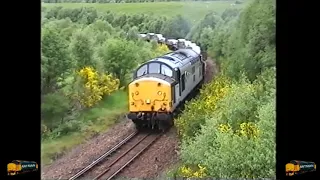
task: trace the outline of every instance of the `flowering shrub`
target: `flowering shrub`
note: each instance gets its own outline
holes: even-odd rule
[[[203,178],[207,176],[206,172],[206,168],[202,166],[199,164],[198,163],[197,167],[195,167],[184,165],[183,166],[179,168],[178,172],[178,176],[182,177],[191,178]]]
[[[236,134],[239,136],[250,138],[257,138],[260,132],[260,129],[259,131],[258,127],[256,127],[258,126],[251,122],[247,122],[249,123],[244,123],[240,124],[240,129],[236,130]]]
[[[103,96],[108,95],[119,88],[119,80],[113,77],[112,75],[108,74],[100,74],[92,68],[90,67],[86,67],[82,69],[81,69],[78,73],[83,83],[82,93],[77,93],[76,97],[84,107],[91,107],[99,102],[103,97]]]
[[[220,124],[218,128],[220,131],[220,132],[225,133],[230,131],[231,130],[231,126],[228,124]]]
[[[214,81],[206,85],[201,89],[199,97],[190,101],[190,102],[186,103],[184,113],[180,117],[175,120],[175,124],[178,130],[179,135],[180,135],[184,138],[191,137],[200,129],[200,125],[204,123],[206,116],[211,115],[213,111],[217,108],[217,104],[228,92],[230,88],[231,80],[224,76],[218,76]]]
[[[157,45],[154,51],[153,52],[153,56],[156,57],[164,54],[170,52],[170,51],[167,46],[168,45],[161,44],[157,44]]]
[[[200,164],[207,168],[207,176],[211,177],[228,178],[273,178],[275,175],[275,91],[270,90],[270,94],[264,96],[266,98],[256,98],[258,81],[255,85],[242,79],[240,82],[234,83],[230,86],[226,94],[221,99],[217,101],[217,106],[215,110],[211,111],[211,115],[205,117],[201,128],[193,138],[182,138],[181,155],[183,164]],[[196,111],[195,117],[201,116],[201,113]]]

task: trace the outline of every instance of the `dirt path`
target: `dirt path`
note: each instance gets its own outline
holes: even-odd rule
[[[88,165],[94,160],[128,135],[134,131],[134,124],[129,120],[124,120],[110,129],[107,133],[102,134],[89,140],[85,143],[76,147],[71,151],[54,162],[50,165],[42,168],[41,179],[67,179],[83,168]],[[145,152],[119,174],[120,177],[151,178],[157,177],[164,170],[168,169],[172,165],[178,162],[178,144],[179,140],[176,133],[176,129],[172,128],[167,134],[163,136]],[[218,68],[216,64],[212,59],[208,58],[206,62],[206,72],[205,83],[210,82],[218,72]]]

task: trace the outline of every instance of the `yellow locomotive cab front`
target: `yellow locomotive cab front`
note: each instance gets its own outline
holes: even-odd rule
[[[287,164],[286,165],[286,172],[287,176],[291,176],[294,175],[295,168],[294,164],[290,163],[289,163]]]
[[[129,111],[133,113],[142,112],[170,112],[172,107],[171,94],[171,84],[161,79],[156,78],[152,77],[147,77],[136,80],[129,84]]]
[[[17,170],[17,165],[13,163],[9,163],[7,166],[7,169],[8,175],[15,175]]]

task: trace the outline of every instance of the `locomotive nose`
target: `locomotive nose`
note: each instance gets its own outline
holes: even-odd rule
[[[161,111],[165,109],[168,109],[167,104],[168,106],[170,99],[171,101],[171,96],[170,92],[171,87],[169,83],[160,79],[153,78],[153,79],[148,78],[150,79],[145,78],[147,79],[140,79],[129,84],[129,111],[132,112],[144,112],[157,111]]]

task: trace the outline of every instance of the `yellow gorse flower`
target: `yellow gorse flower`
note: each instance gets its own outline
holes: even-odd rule
[[[187,136],[187,132],[189,127],[189,122],[194,120],[198,118],[199,117],[194,117],[201,112],[201,114],[209,114],[216,110],[218,107],[218,102],[226,96],[230,91],[231,84],[231,80],[228,78],[224,76],[218,76],[215,80],[210,83],[205,85],[200,91],[200,95],[199,98],[190,101],[186,106],[184,112],[181,117],[177,118],[175,121],[175,123],[177,127],[179,135],[183,137],[183,138]]]
[[[182,165],[184,166],[180,167],[178,172],[180,176],[188,178],[203,178],[207,176],[206,172],[206,168],[202,166],[199,163],[196,168],[193,169],[187,166],[188,165]]]
[[[244,123],[240,124],[240,129],[236,131],[236,134],[239,136],[251,138],[257,138],[259,136],[260,132],[260,131],[257,126],[253,123],[251,122],[247,122],[249,123]]]
[[[223,133],[228,132],[232,129],[231,128],[230,124],[220,124],[218,128],[220,131],[221,132]]]
[[[108,95],[118,89],[120,84],[119,80],[115,78],[110,74],[100,74],[91,67],[85,67],[77,72],[77,73],[81,78],[84,82],[84,92],[77,95],[76,96],[79,100],[82,105],[86,107],[91,107],[96,104],[101,100],[103,96]]]

